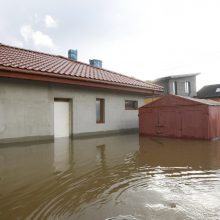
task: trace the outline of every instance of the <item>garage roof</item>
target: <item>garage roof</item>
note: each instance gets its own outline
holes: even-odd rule
[[[220,106],[220,102],[212,101],[214,100],[204,99],[200,99],[188,97],[175,95],[167,95],[158,99],[143,106],[141,108],[155,107],[168,106],[174,106],[172,107],[179,106],[187,106],[199,104],[214,106]]]
[[[220,102],[218,102],[208,99],[201,99],[188,97],[178,96],[179,97],[187,99],[192,101],[197,102],[208,105],[220,105]]]

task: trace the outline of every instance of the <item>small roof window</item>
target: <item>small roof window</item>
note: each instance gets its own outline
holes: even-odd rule
[[[220,92],[220,88],[216,88],[216,92]]]

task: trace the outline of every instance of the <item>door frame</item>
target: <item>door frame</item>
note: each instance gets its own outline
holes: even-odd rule
[[[71,98],[62,98],[54,97],[53,102],[53,129],[54,139],[55,137],[55,132],[54,119],[55,121],[54,116],[54,103],[57,102],[68,102],[69,104],[69,138],[72,138],[73,134],[73,99]]]

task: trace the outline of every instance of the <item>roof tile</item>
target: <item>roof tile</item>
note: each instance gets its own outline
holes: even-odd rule
[[[0,44],[0,70],[1,66],[13,68],[18,68],[22,70],[26,70],[39,71],[43,74],[49,73],[65,75],[70,77],[79,78],[83,78],[85,79],[111,83],[112,84],[118,84],[131,87],[146,89],[150,89],[159,91],[163,91],[163,87],[150,83],[139,80],[132,77],[129,77],[115,72],[92,66],[88,64],[76,61],[71,60],[65,57],[48,54],[43,53],[9,46]]]

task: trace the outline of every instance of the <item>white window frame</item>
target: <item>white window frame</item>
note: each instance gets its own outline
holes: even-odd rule
[[[190,83],[191,82],[187,81],[185,83],[185,93],[189,94],[190,92]]]
[[[172,84],[173,91],[173,95],[177,95],[177,81],[174,81]]]

